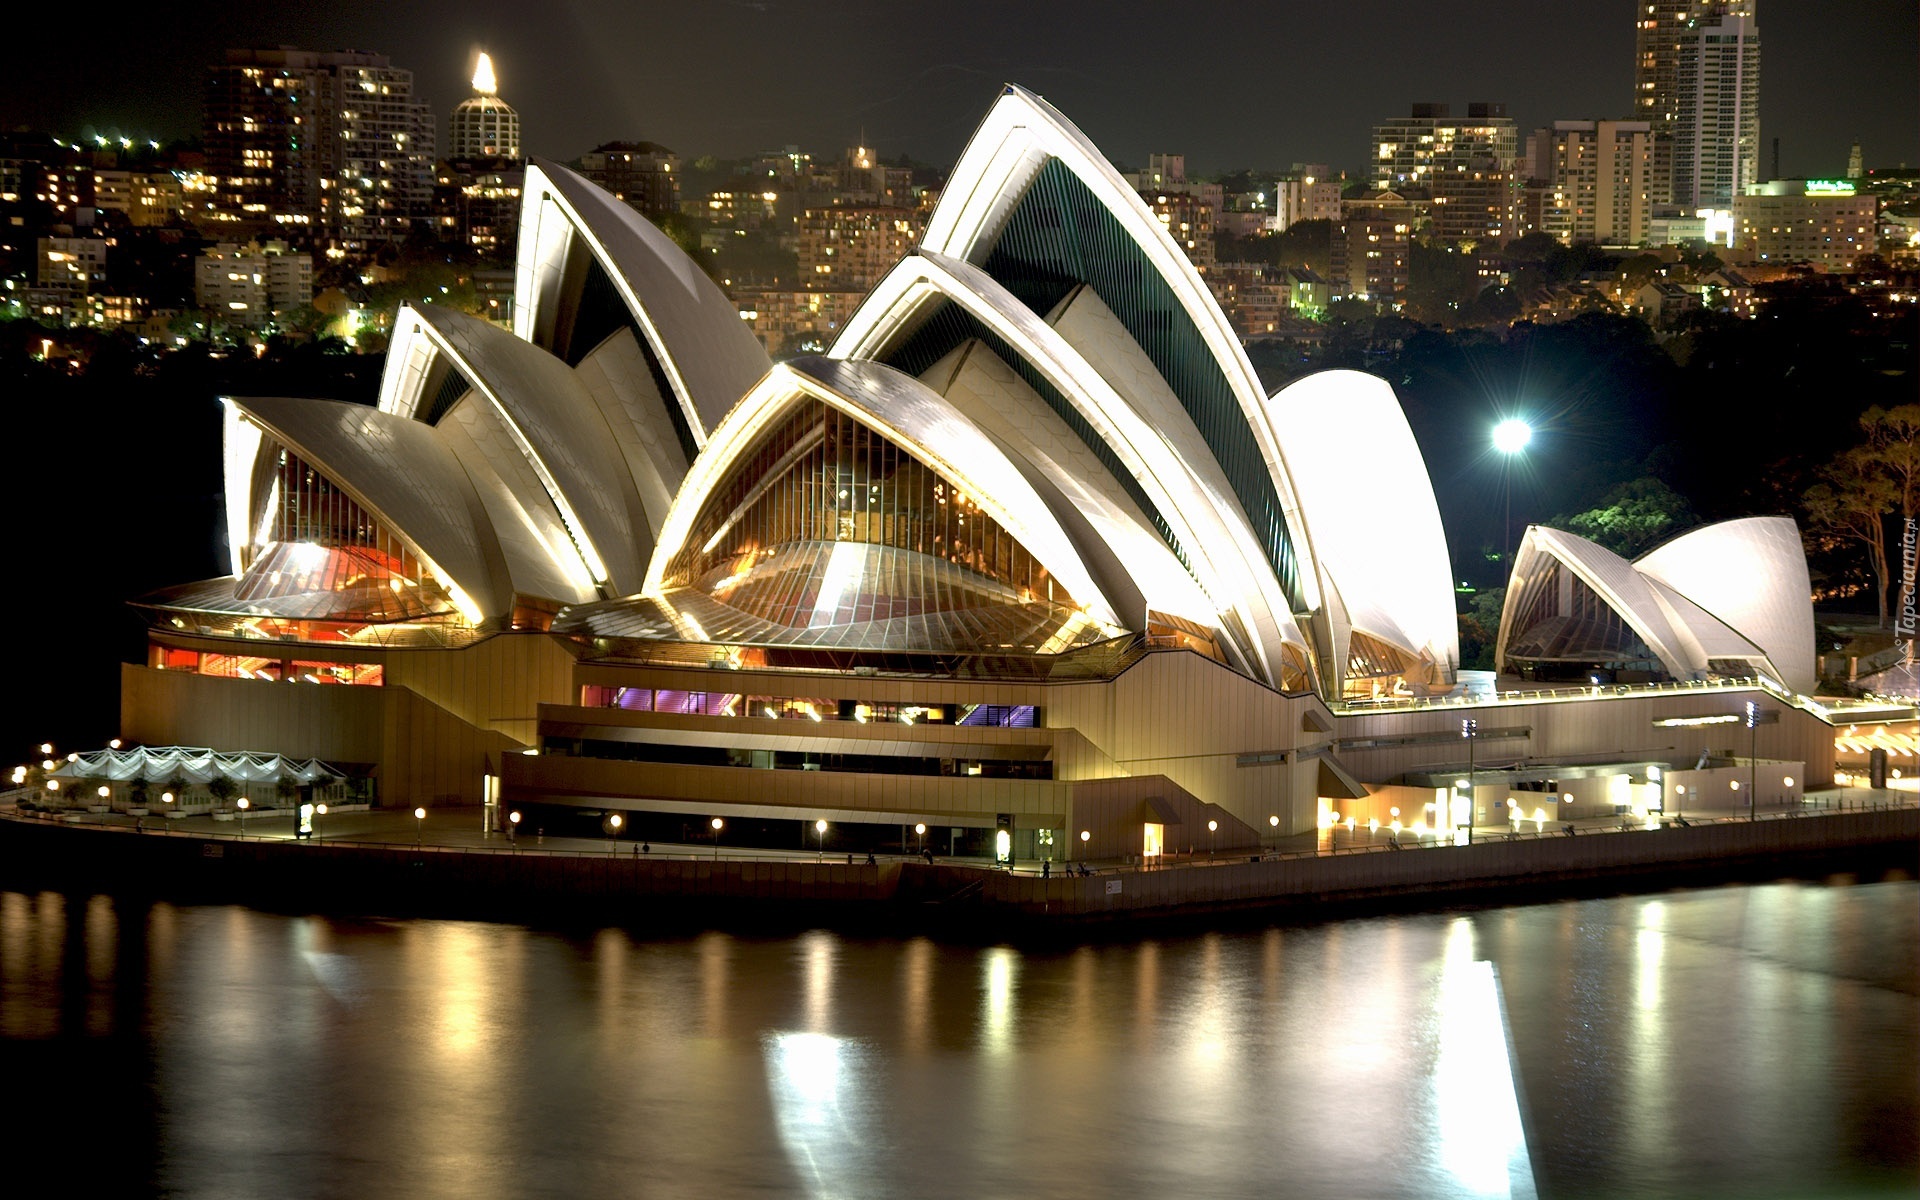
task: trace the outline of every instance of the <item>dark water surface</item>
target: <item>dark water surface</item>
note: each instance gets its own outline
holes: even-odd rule
[[[259,1197],[935,1196],[1670,1197],[1912,1195],[1920,1184],[1920,882],[1843,886],[1792,883],[1069,946],[970,946],[820,933],[761,938],[720,933],[662,940],[618,928],[578,934],[461,921],[366,921],[0,891],[0,1065],[10,1149],[0,1195]],[[20,1187],[50,1163],[60,1184]]]

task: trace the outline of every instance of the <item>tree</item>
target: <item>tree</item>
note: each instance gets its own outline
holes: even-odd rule
[[[1498,644],[1499,629],[1505,602],[1505,587],[1485,589],[1477,594],[1469,608],[1458,616],[1460,665],[1463,669],[1497,670],[1494,654]]]
[[[1463,312],[1463,321],[1472,323],[1509,324],[1520,316],[1521,300],[1519,295],[1513,288],[1495,284],[1482,289],[1471,303]]]
[[[1660,276],[1664,265],[1658,257],[1648,254],[1641,254],[1628,259],[1621,264],[1620,274],[1624,291],[1630,295]]]
[[[1807,520],[1807,539],[1809,552],[1829,551],[1853,542],[1865,547],[1874,584],[1880,628],[1889,624],[1888,586],[1890,581],[1884,517],[1896,501],[1895,488],[1886,477],[1868,468],[1858,447],[1839,456],[1821,472],[1821,481],[1803,493],[1802,504]]]
[[[207,790],[220,807],[224,807],[238,794],[239,788],[232,779],[222,773],[216,773],[207,784]]]
[[[1608,491],[1596,506],[1575,514],[1555,518],[1550,524],[1585,538],[1626,558],[1634,558],[1697,522],[1688,501],[1658,479],[1642,477],[1617,485]]]
[[[1682,248],[1679,258],[1680,265],[1693,277],[1697,279],[1713,273],[1723,266],[1722,260],[1704,245],[1695,243]]]
[[[1504,255],[1510,264],[1529,263],[1543,263],[1556,251],[1560,249],[1560,244],[1552,235],[1542,232],[1534,232],[1522,236],[1508,243],[1504,249]]]
[[[1912,519],[1920,507],[1920,404],[1904,404],[1889,409],[1873,406],[1860,416],[1860,426],[1865,435],[1864,452],[1859,464],[1885,478],[1892,486],[1898,501],[1898,510],[1903,519]]]
[[[1857,421],[1864,440],[1839,454],[1821,473],[1821,482],[1806,492],[1802,501],[1818,549],[1832,549],[1850,542],[1865,546],[1875,584],[1877,612],[1883,629],[1889,624],[1889,590],[1892,585],[1886,518],[1895,514],[1905,523],[1920,514],[1920,404],[1904,404],[1886,408],[1876,405],[1867,409]]]
[[[1449,244],[1416,240],[1410,247],[1409,280],[1406,298],[1406,310],[1415,320],[1448,326],[1462,322],[1462,315],[1481,289],[1473,256]]]
[[[1284,230],[1264,240],[1274,243],[1272,260],[1276,265],[1300,267],[1312,270],[1323,277],[1331,276],[1333,224],[1326,220],[1307,220],[1293,223]]]
[[[707,267],[710,256],[702,253],[700,223],[678,212],[669,212],[651,216],[652,222],[664,233],[693,261]]]

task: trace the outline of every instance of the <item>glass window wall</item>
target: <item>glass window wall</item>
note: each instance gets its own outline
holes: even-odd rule
[[[149,665],[156,669],[229,678],[358,686],[384,686],[384,666],[377,664],[330,662],[292,659],[243,653],[213,653],[170,647],[150,646]]]
[[[234,592],[234,601],[276,616],[299,619],[321,618],[372,623],[458,616],[447,592],[408,546],[326,477],[287,448],[269,445],[264,452],[271,457],[273,475],[266,510],[256,515],[258,536],[243,553],[248,565]]]

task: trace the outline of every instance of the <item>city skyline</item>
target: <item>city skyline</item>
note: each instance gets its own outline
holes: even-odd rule
[[[726,17],[683,10],[637,16],[604,0],[570,0],[555,12],[500,5],[394,7],[360,3],[279,6],[272,11],[216,3],[208,21],[87,42],[85,72],[53,54],[13,65],[0,96],[0,123],[74,136],[116,129],[127,136],[169,139],[196,136],[204,72],[230,47],[372,50],[413,73],[439,124],[470,91],[475,54],[492,54],[505,98],[521,112],[527,152],[567,160],[608,139],[646,137],[690,157],[736,158],[794,143],[818,155],[861,139],[885,153],[945,164],[955,160],[992,87],[1016,81],[1084,114],[1085,125],[1127,166],[1160,152],[1184,153],[1198,173],[1322,160],[1352,172],[1362,169],[1370,124],[1415,102],[1503,102],[1523,129],[1559,120],[1631,116],[1634,45],[1631,4],[1612,2],[1557,14],[1552,27],[1536,27],[1535,9],[1509,0],[1473,6],[1371,4],[1248,13],[1219,4],[1184,7],[1178,28],[1138,5],[1075,7],[1034,10],[987,3],[949,21],[923,6],[905,23],[876,6],[839,2],[802,8],[771,0],[728,4]],[[1915,11],[1871,4],[1768,0],[1757,16],[1767,44],[1761,116],[1761,173],[1771,177],[1773,139],[1780,138],[1782,176],[1839,175],[1856,137],[1870,168],[1917,161]],[[41,43],[32,15],[22,44]]]

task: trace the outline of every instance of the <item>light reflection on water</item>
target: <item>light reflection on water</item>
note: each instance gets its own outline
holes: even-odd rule
[[[966,946],[813,933],[768,938],[713,933],[660,942],[623,929],[573,935],[460,921],[362,921],[0,892],[0,1069],[40,1148],[60,1149],[119,1194],[498,1196],[1255,1196],[1525,1196],[1533,1175],[1548,1196],[1909,1194],[1920,1179],[1920,883],[1845,887],[1788,884],[1060,947]],[[1498,999],[1509,1013],[1519,1087],[1508,1069]]]

